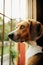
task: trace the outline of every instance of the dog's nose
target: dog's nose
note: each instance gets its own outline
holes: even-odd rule
[[[8,37],[12,39],[14,36],[14,34],[9,34]]]

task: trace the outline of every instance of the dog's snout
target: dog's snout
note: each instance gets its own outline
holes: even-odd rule
[[[12,39],[14,35],[15,34],[9,34],[8,37]]]

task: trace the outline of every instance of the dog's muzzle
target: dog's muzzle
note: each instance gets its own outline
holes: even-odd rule
[[[19,35],[15,35],[12,33],[7,36],[13,41],[18,42],[23,42],[24,40],[20,38],[20,36]]]
[[[13,33],[11,34],[9,34],[8,37],[13,41],[17,41],[18,37],[17,39],[17,35],[16,37]]]
[[[13,34],[9,34],[8,36],[12,41],[19,42],[24,42],[25,40],[25,39],[20,37],[20,35],[16,35],[12,33]]]

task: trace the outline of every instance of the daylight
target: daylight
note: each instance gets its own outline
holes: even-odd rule
[[[13,19],[15,18],[20,19],[18,18],[25,19],[26,17],[26,0],[20,0],[22,1],[18,0],[5,0],[5,15]],[[3,0],[0,0],[0,13],[3,13]],[[5,17],[5,21],[8,22],[8,18]]]

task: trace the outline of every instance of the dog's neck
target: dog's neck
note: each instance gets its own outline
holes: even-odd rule
[[[32,56],[36,54],[41,52],[42,54],[42,47],[38,46],[36,42],[37,41],[30,41],[29,43],[29,47],[26,53],[26,59],[27,59]]]

